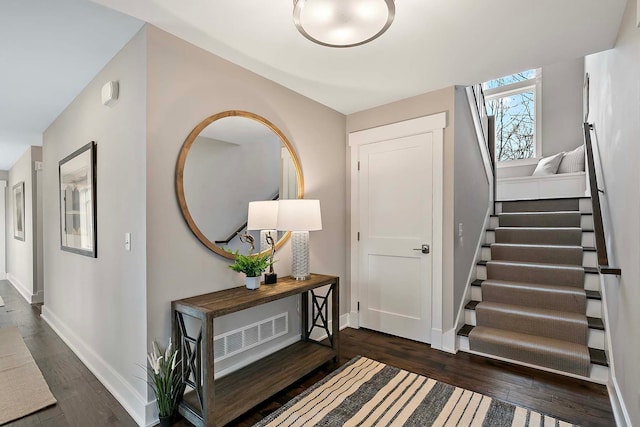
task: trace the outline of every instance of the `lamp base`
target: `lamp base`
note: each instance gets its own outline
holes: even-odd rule
[[[306,280],[310,278],[309,259],[309,231],[293,231],[291,235],[292,247],[292,270],[291,277],[297,280]]]

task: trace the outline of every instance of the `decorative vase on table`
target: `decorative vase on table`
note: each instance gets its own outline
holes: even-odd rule
[[[246,279],[246,285],[247,289],[254,290],[259,288],[261,284],[261,276],[253,277],[247,276]]]

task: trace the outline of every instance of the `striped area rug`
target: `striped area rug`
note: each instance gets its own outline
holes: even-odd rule
[[[413,426],[419,427],[436,426],[527,426],[545,427],[549,426],[568,427],[573,425],[533,411],[493,399],[487,396],[440,382],[363,357],[357,357],[258,423],[254,427],[317,426]]]

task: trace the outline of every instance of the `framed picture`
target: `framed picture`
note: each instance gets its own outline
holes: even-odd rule
[[[59,163],[61,249],[67,251],[91,257],[97,258],[96,183],[96,143],[92,141],[63,159]]]
[[[14,207],[13,212],[14,234],[14,238],[18,240],[25,241],[25,210],[24,187],[24,181],[23,181],[13,186],[13,203]]]

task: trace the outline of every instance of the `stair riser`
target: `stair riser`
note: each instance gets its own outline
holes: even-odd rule
[[[588,338],[588,347],[605,350],[605,332],[602,330],[593,329],[589,329]],[[470,325],[477,326],[476,314],[475,310],[471,309],[465,309],[465,324]]]
[[[529,211],[542,212],[565,211],[575,210],[564,206],[563,202],[558,202],[544,201],[550,206],[548,209],[540,210],[536,208],[531,208],[532,203],[520,203],[521,207],[520,212],[525,212]],[[592,213],[591,199],[586,198],[584,199],[579,199],[578,207],[578,211],[582,213]],[[498,201],[495,205],[495,213],[499,214],[503,212],[503,202]],[[511,212],[518,211],[511,208],[505,207],[504,212],[510,211]],[[514,202],[507,203],[512,206]],[[555,207],[551,206],[555,204]]]
[[[495,268],[492,279],[519,282],[535,283],[553,285],[574,286],[572,287],[584,288],[585,278],[580,283],[579,273],[574,270],[569,270],[567,274],[549,269],[535,269],[512,267],[503,267],[498,275]],[[487,266],[477,265],[477,278],[483,280],[488,280]],[[564,279],[560,283],[557,278],[560,273]],[[581,276],[585,276],[593,273],[586,273]]]
[[[582,258],[582,267],[597,267],[597,253],[590,251],[584,251]],[[491,248],[483,247],[481,253],[481,260],[486,261],[491,261],[492,259]],[[531,260],[519,259],[518,261],[525,261],[535,262],[535,260]]]
[[[586,247],[595,247],[595,241],[594,232],[588,231],[583,231],[582,233],[581,246]],[[496,243],[495,236],[495,232],[492,230],[487,230],[486,233],[485,243],[489,244]],[[520,243],[526,243],[524,242],[517,242]]]
[[[587,379],[593,382],[606,385],[609,380],[609,368],[601,365],[591,364],[589,376]],[[469,342],[468,337],[464,337],[458,336],[458,347],[460,351],[471,353],[469,346]],[[526,366],[532,367],[532,365],[522,363],[518,361],[503,359],[495,357],[491,355],[483,355],[487,357],[498,360],[503,360]],[[575,377],[575,376],[561,372],[552,370],[542,367],[536,367],[543,370],[555,372],[565,376]]]
[[[581,220],[580,225],[582,229],[593,230],[594,228],[592,215],[581,215]],[[499,217],[491,216],[488,228],[496,229],[499,225]],[[535,226],[533,225],[527,225],[530,226]]]
[[[586,308],[586,315],[590,317],[602,318],[602,307],[601,300],[591,299],[587,299]],[[482,301],[482,290],[480,286],[471,286],[471,299],[475,301]]]

